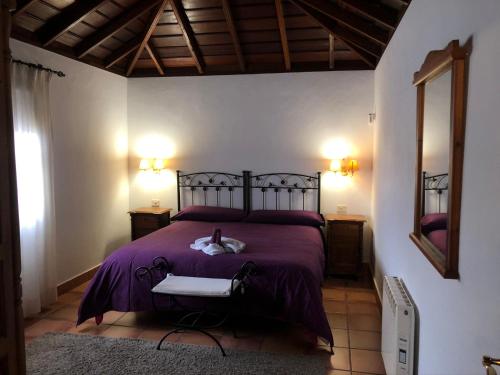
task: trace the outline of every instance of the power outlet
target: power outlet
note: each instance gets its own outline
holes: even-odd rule
[[[347,205],[337,205],[337,209],[336,210],[337,214],[347,214]]]
[[[160,207],[160,200],[158,199],[152,199],[152,207]]]

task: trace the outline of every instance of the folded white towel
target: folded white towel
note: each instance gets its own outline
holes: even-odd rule
[[[234,253],[238,254],[244,250],[247,245],[241,241],[231,238],[225,237],[221,237],[222,246],[211,242],[212,237],[202,237],[204,238],[197,239],[194,243],[190,245],[191,249],[202,251],[209,255],[217,255],[225,253]]]

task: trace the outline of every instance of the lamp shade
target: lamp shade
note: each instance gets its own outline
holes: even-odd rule
[[[341,172],[342,168],[342,161],[339,159],[332,159],[330,165],[330,171],[335,172],[333,173]]]
[[[155,159],[153,164],[153,168],[155,171],[159,171],[163,169],[164,169],[164,159]]]
[[[357,160],[355,159],[350,159],[348,162],[348,168],[349,172],[353,173],[354,172],[359,171],[359,165]]]
[[[148,159],[141,159],[139,167],[140,170],[145,171],[151,169],[151,161]]]

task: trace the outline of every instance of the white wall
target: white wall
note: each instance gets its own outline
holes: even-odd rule
[[[166,188],[154,190],[141,183],[137,170],[141,154],[140,145],[144,136],[165,137],[174,145],[175,155],[169,160],[169,168],[173,171],[180,169],[185,171],[216,170],[239,172],[245,169],[251,170],[255,173],[290,171],[309,173],[327,170],[328,162],[323,155],[323,149],[329,141],[341,137],[354,146],[353,152],[360,161],[361,171],[352,179],[352,186],[343,189],[335,187],[328,183],[328,178],[324,179],[323,212],[334,212],[337,204],[347,204],[349,212],[367,214],[370,210],[372,130],[368,122],[368,114],[373,110],[373,71],[334,72],[167,78],[130,79],[128,89],[131,193],[130,197],[131,207],[150,206],[152,198],[161,198],[161,205],[176,208],[175,181],[173,177]]]
[[[77,275],[100,263],[104,257],[121,244],[131,239],[128,215],[127,126],[127,82],[124,78],[11,39],[12,57],[42,64],[65,72],[66,78],[53,77],[51,84],[51,108],[53,120],[57,241],[57,257],[58,281],[62,282]]]
[[[383,274],[403,276],[420,312],[420,347],[418,368],[420,374],[482,374],[481,359],[483,354],[500,355],[500,232],[498,228],[498,217],[500,210],[500,128],[498,124],[500,57],[500,2],[496,0],[413,0],[378,67],[375,76],[375,89],[377,120],[375,128],[373,194],[374,238],[376,262],[376,278],[379,288]],[[443,48],[453,39],[465,40],[473,35],[473,49],[470,66],[463,186],[461,235],[460,240],[460,280],[444,280],[408,238],[413,226],[414,170],[416,157],[415,146],[416,90],[411,84],[413,76],[430,50]]]

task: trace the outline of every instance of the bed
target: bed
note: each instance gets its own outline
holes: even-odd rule
[[[208,173],[178,174],[178,208],[180,213],[191,212],[189,208],[210,206],[210,218],[185,215],[170,225],[126,245],[117,250],[107,257],[86,290],[79,308],[78,324],[95,317],[97,322],[106,311],[150,311],[154,309],[149,285],[135,278],[134,271],[139,267],[151,264],[152,260],[159,256],[165,257],[171,266],[170,272],[176,275],[215,278],[231,278],[245,261],[253,261],[258,266],[258,273],[251,279],[246,300],[250,300],[250,313],[281,318],[291,322],[301,323],[313,333],[333,345],[333,338],[322,302],[321,285],[323,278],[325,259],[323,235],[317,221],[308,221],[310,214],[319,212],[320,176],[306,176],[298,174],[269,174],[253,176],[246,171],[241,175],[222,173]],[[190,249],[189,245],[196,239],[210,234],[215,227],[220,228],[224,236],[236,238],[246,243],[247,247],[242,253],[211,256]],[[169,298],[155,302],[161,310],[173,309]],[[241,220],[225,213],[233,214],[238,210],[245,212]],[[313,201],[316,206],[314,211],[305,210]],[[305,215],[293,209],[299,206]],[[225,214],[217,215],[218,206]],[[186,300],[182,304],[189,307],[190,301]],[[234,207],[241,201],[241,209]]]

